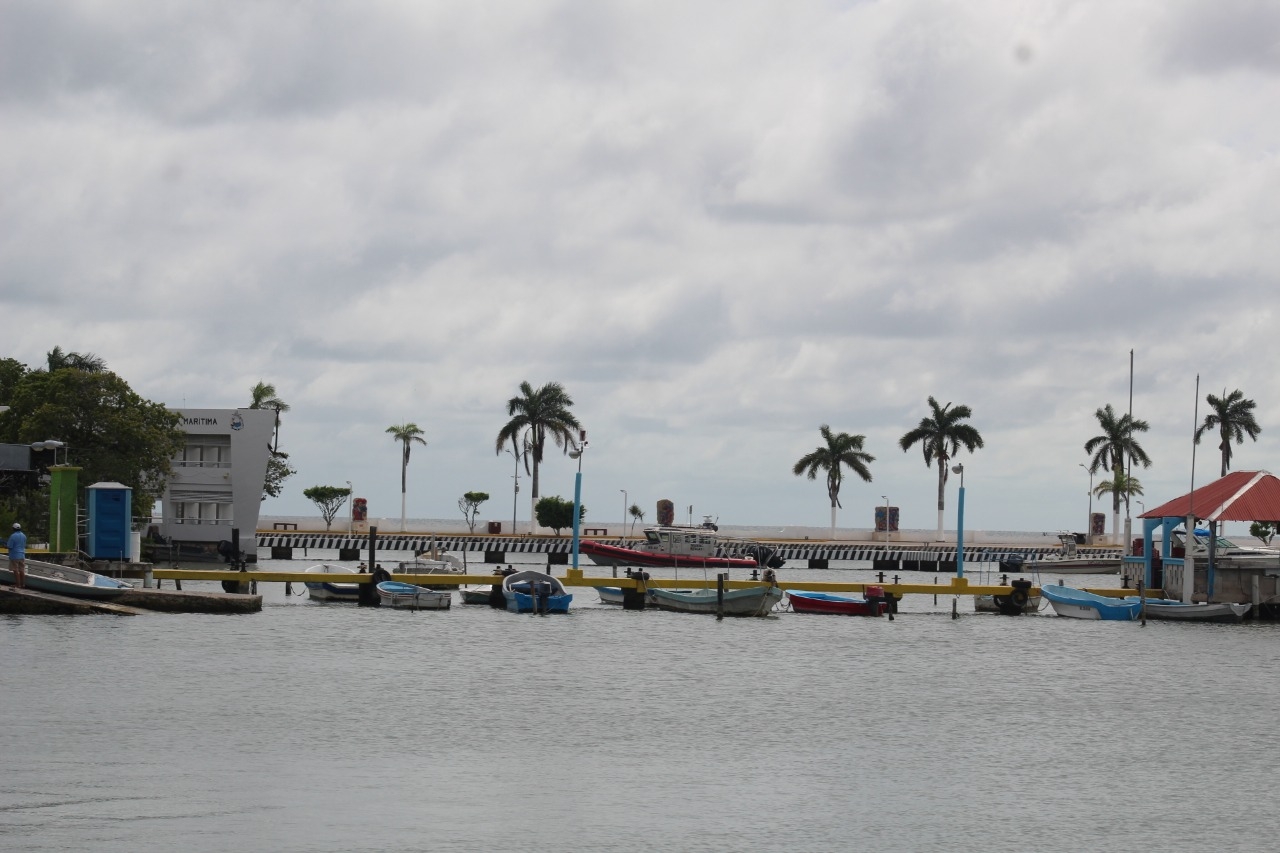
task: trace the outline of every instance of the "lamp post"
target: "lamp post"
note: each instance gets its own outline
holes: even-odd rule
[[[354,509],[353,500],[354,490],[352,481],[346,481],[349,490],[348,501],[348,535],[350,536],[353,531],[353,513]]]
[[[509,448],[506,452],[514,457],[515,465],[513,477],[513,508],[512,535],[516,534],[518,496],[519,492],[519,472],[520,454],[515,450]]]
[[[964,536],[964,501],[965,497],[964,474],[964,467],[962,463],[953,466],[952,471],[960,476],[961,480],[959,488],[958,499],[957,548],[957,578],[963,578]]]
[[[582,463],[582,457],[587,447],[586,430],[580,430],[579,441],[577,448],[569,453],[570,458],[577,459],[578,467],[575,479],[575,491],[573,521],[572,556],[572,568],[576,572],[579,566],[579,537],[582,475],[581,471]]]
[[[620,490],[624,497],[623,507],[624,511],[622,516],[623,520],[620,536],[626,536],[626,523],[628,503],[628,492],[624,489]]]
[[[1085,468],[1089,474],[1090,482],[1088,496],[1088,512],[1086,529],[1087,533],[1086,538],[1090,545],[1093,542],[1092,521],[1093,479],[1095,473],[1083,463],[1079,463],[1079,467]]]

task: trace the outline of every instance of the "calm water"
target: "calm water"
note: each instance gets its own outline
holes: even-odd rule
[[[1272,674],[1280,627],[1090,623],[1046,615],[1015,618],[973,613],[967,601],[951,620],[949,598],[913,597],[895,621],[796,615],[740,620],[605,608],[582,589],[569,617],[534,617],[456,605],[451,611],[415,613],[318,604],[270,585],[263,613],[248,616],[0,617],[0,849],[35,851],[490,851],[761,851],[794,850],[1011,851],[1274,850],[1277,681]],[[866,580],[869,571],[791,571],[784,579]]]

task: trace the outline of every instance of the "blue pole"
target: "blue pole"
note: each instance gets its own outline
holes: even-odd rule
[[[575,479],[575,491],[573,525],[572,556],[572,568],[576,571],[579,565],[579,537],[580,515],[580,500],[582,476],[581,471],[577,471]]]
[[[957,575],[960,579],[964,577],[964,506],[965,488],[961,486],[958,493],[958,526],[957,549]]]

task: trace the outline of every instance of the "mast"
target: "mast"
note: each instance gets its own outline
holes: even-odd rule
[[[1199,376],[1197,373],[1196,380],[1195,402],[1193,424],[1191,467],[1191,490],[1189,494],[1188,514],[1185,522],[1186,530],[1182,591],[1181,600],[1185,603],[1190,603],[1192,599],[1194,590],[1194,550],[1195,538],[1194,491],[1196,446],[1194,436],[1198,418]]]

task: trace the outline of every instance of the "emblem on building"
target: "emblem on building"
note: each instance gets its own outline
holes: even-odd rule
[[[239,413],[234,413],[231,418],[230,423],[230,428],[235,431],[242,429],[243,425],[243,420]]]

